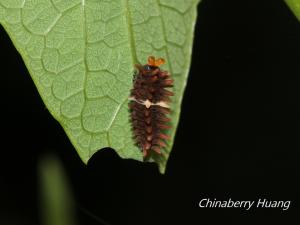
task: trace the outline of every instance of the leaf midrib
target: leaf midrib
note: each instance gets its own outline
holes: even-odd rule
[[[83,18],[84,22],[82,24],[82,28],[84,44],[84,48],[83,52],[85,72],[84,83],[84,90],[83,90],[85,101],[84,100],[83,110],[84,108],[88,99],[85,86],[86,87],[88,71],[87,56],[87,52],[86,50],[88,45],[86,25],[87,19],[86,20],[85,0],[81,0],[81,5]],[[128,31],[128,37],[130,45],[130,48],[132,60],[133,64],[138,62],[136,54],[135,42],[134,37],[132,25],[132,22],[129,8],[129,4],[128,0],[122,0],[126,11],[125,12],[126,23]],[[109,135],[109,131],[115,120],[119,112],[126,100],[123,102],[119,103],[119,105],[114,113],[114,115],[108,126],[106,131],[102,133],[106,133],[108,145],[110,145],[107,147],[112,147]],[[84,129],[83,124],[83,119],[81,116],[81,125]],[[89,155],[91,155],[91,149],[89,148],[88,147]],[[92,135],[94,135],[93,132]]]
[[[127,27],[128,33],[128,39],[129,39],[131,55],[133,64],[134,64],[139,62],[137,58],[136,52],[135,41],[133,31],[131,15],[129,7],[129,0],[122,0],[124,5],[125,11],[125,15]]]

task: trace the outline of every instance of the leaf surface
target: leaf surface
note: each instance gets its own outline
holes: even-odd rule
[[[295,15],[300,22],[300,0],[285,0],[285,1]]]
[[[76,225],[75,218],[75,204],[69,185],[67,177],[59,160],[55,157],[51,155],[48,155],[41,160],[39,164],[38,170],[39,184],[39,212],[41,215],[42,225]]]
[[[149,55],[166,58],[167,63],[163,68],[171,73],[175,81],[174,96],[172,106],[172,124],[173,128],[169,131],[172,138],[167,148],[163,152],[163,156],[152,159],[158,163],[161,172],[164,172],[167,160],[171,151],[180,112],[180,107],[190,65],[194,26],[196,18],[196,7],[200,0],[67,0],[0,0],[0,22],[9,34],[15,46],[20,53],[41,96],[46,106],[55,119],[59,121],[85,164],[95,152],[106,147],[111,147],[123,158],[129,158],[142,161],[142,154],[132,139],[131,126],[129,121],[128,98],[132,84],[135,63],[145,64]]]

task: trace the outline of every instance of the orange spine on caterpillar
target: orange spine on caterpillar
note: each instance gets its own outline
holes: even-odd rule
[[[134,139],[143,153],[144,158],[148,157],[150,154],[154,153],[161,154],[161,149],[167,146],[166,145],[165,141],[171,138],[164,132],[170,128],[170,120],[167,116],[170,112],[169,102],[171,101],[170,96],[174,96],[172,91],[165,89],[173,87],[173,81],[170,77],[169,72],[160,70],[160,65],[164,64],[165,60],[161,58],[156,59],[152,56],[148,56],[148,63],[144,65],[135,65],[138,71],[135,77],[129,100],[130,100],[129,106],[131,114],[131,120]]]

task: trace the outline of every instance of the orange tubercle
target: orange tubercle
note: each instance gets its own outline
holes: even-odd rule
[[[148,59],[148,65],[153,66],[155,66],[155,57],[153,56],[149,56]]]
[[[149,56],[148,59],[148,65],[158,67],[163,64],[165,64],[165,60],[162,58],[157,58],[156,60],[154,56]]]

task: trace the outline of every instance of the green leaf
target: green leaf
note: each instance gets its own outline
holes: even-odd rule
[[[166,58],[167,63],[163,68],[171,73],[175,81],[174,91],[175,95],[172,107],[172,128],[170,132],[172,140],[164,151],[163,156],[151,159],[159,164],[160,171],[164,172],[167,160],[172,147],[180,112],[180,107],[190,65],[193,36],[198,0],[89,0],[0,0],[0,22],[9,34],[14,44],[21,55],[45,104],[54,118],[60,122],[85,164],[96,151],[105,147],[111,147],[123,158],[130,158],[142,161],[142,154],[132,139],[131,126],[129,122],[128,101],[129,92],[132,87],[132,79],[134,71],[134,64],[138,63],[145,64],[149,55]]]
[[[285,1],[290,8],[293,12],[299,21],[300,21],[300,0],[285,0]]]
[[[70,190],[67,178],[61,165],[58,159],[52,155],[43,158],[39,164],[39,170],[38,172],[39,176],[40,196],[39,201],[40,205],[39,210],[41,214],[41,218],[44,225],[73,225],[77,224],[75,221],[75,205],[73,197]]]

